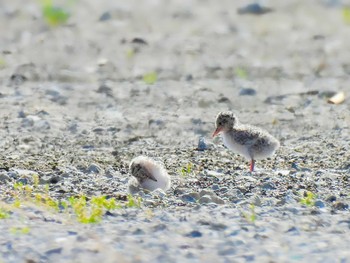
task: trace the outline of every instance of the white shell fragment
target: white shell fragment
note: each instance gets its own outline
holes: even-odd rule
[[[344,102],[345,100],[345,93],[342,91],[335,94],[335,95],[330,98],[329,98],[327,102],[331,104],[340,104]]]

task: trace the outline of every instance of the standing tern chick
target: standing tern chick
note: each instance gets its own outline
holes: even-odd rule
[[[131,174],[133,177],[128,185],[132,185],[135,187],[140,187],[152,191],[159,188],[165,191],[169,189],[171,184],[170,177],[164,167],[159,163],[155,161],[150,158],[143,156],[138,156],[131,161],[129,169]]]
[[[224,143],[230,150],[243,156],[250,161],[250,171],[254,171],[255,159],[263,159],[272,156],[279,147],[280,146],[279,141],[267,132],[257,127],[241,124],[237,118],[232,112],[227,111],[225,112],[221,112],[217,115],[216,120],[216,129],[212,136],[215,137],[221,132]]]

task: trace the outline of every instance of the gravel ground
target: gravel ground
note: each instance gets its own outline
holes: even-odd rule
[[[72,14],[67,25],[51,28],[44,22],[38,3],[15,0],[1,4],[0,15],[0,86],[1,129],[0,176],[0,208],[10,210],[10,218],[1,219],[0,262],[316,262],[350,262],[350,177],[350,99],[339,105],[327,104],[327,98],[340,91],[350,94],[350,26],[342,14],[346,1],[263,1],[274,10],[263,15],[237,14],[237,9],[245,5],[247,1],[157,1],[128,1],[124,3],[86,0],[68,6]],[[14,207],[15,184],[35,185],[35,175],[39,175],[39,187],[48,186],[48,194],[56,200],[65,200],[72,196],[111,196],[122,203],[126,203],[129,177],[128,168],[131,159],[140,155],[146,155],[164,163],[172,179],[172,188],[168,191],[140,192],[141,207],[123,208],[106,212],[99,224],[80,224],[74,215],[63,210],[57,211],[22,198],[20,208]],[[243,123],[249,123],[266,129],[280,140],[282,146],[272,158],[257,162],[257,172],[248,173],[248,162],[224,147],[220,138],[211,139],[216,113],[224,110],[233,110]],[[147,84],[143,76],[155,72],[158,79],[154,84]],[[311,204],[304,204],[309,193]]]

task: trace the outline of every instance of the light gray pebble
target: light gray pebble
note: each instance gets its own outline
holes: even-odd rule
[[[199,196],[202,197],[206,195],[211,197],[212,196],[217,195],[215,193],[209,190],[204,189],[199,192]]]
[[[4,183],[10,180],[10,176],[9,178],[8,174],[4,173],[1,173],[0,176],[0,182]]]
[[[196,192],[192,192],[190,193],[188,194],[197,200],[200,198],[200,195]]]
[[[155,197],[159,197],[160,199],[164,199],[162,198],[166,197],[166,193],[161,189],[158,188],[153,191],[152,192],[152,196]]]
[[[88,173],[93,173],[98,174],[102,172],[102,168],[96,164],[92,164],[88,167],[87,172]]]
[[[263,190],[272,190],[276,189],[276,186],[273,184],[275,183],[268,182],[264,183],[261,187]]]
[[[225,201],[219,197],[217,196],[212,196],[211,198],[214,203],[219,204],[225,204]]]
[[[256,206],[260,207],[262,204],[262,202],[259,196],[255,195],[252,200],[252,204],[254,204]]]
[[[200,205],[201,204],[205,204],[213,202],[212,201],[211,196],[207,195],[202,196],[199,200]]]

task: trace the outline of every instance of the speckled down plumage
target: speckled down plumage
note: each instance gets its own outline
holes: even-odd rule
[[[213,135],[214,136],[221,132],[223,139],[225,145],[234,152],[239,154],[251,161],[258,159],[263,159],[273,155],[280,145],[277,139],[275,138],[266,131],[260,128],[254,126],[241,124],[236,116],[232,112],[226,111],[228,112],[221,112],[217,115],[216,122],[216,130]]]
[[[132,177],[129,181],[129,192],[135,192],[136,189],[142,188],[151,191],[153,191],[159,188],[165,191],[169,189],[171,185],[170,177],[162,164],[159,163],[148,157],[142,156],[138,156],[131,161],[130,166],[130,172]]]

